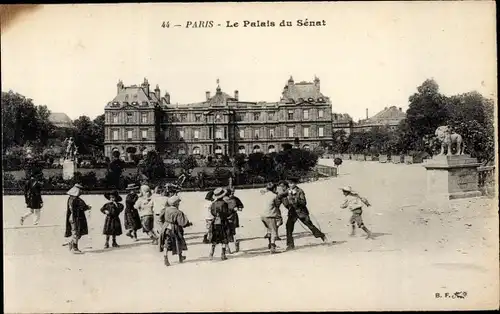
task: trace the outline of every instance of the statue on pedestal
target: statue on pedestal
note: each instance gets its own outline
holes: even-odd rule
[[[456,149],[456,153],[454,155],[464,155],[465,144],[461,135],[457,133],[452,131],[451,127],[447,126],[441,126],[436,129],[435,134],[437,138],[441,143],[441,150],[439,155],[444,155],[445,147],[447,148],[447,155],[450,156],[452,155],[452,145],[455,145]]]
[[[77,150],[75,143],[72,137],[65,139],[64,143],[67,144],[65,154],[65,160],[75,160],[75,153]]]

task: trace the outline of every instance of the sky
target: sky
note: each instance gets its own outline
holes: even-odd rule
[[[219,78],[222,90],[230,94],[239,89],[240,101],[278,101],[284,86],[291,74],[295,81],[312,81],[315,75],[321,79],[321,92],[332,100],[332,112],[349,114],[356,119],[365,118],[367,108],[370,116],[391,105],[408,109],[408,99],[422,82],[429,78],[436,79],[442,93],[452,95],[476,90],[485,96],[496,99],[496,58],[495,3],[491,1],[469,2],[406,2],[248,3],[69,5],[48,5],[23,15],[1,32],[1,67],[2,91],[12,90],[32,99],[36,105],[47,105],[52,112],[65,112],[72,120],[82,115],[94,117],[104,112],[104,106],[116,96],[116,84],[120,78],[126,85],[141,84],[145,76],[153,87],[159,84],[162,95],[168,90],[172,102],[181,104],[203,101],[208,90],[213,94]],[[244,21],[274,21],[277,27],[242,27]],[[186,28],[187,21],[211,21],[215,24],[213,28]],[[326,22],[326,26],[297,27],[297,19]],[[293,27],[278,27],[282,20],[292,21]],[[227,21],[240,23],[239,27],[226,28]],[[161,28],[162,21],[170,21],[170,28]]]

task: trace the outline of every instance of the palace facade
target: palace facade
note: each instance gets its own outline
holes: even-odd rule
[[[210,155],[225,154],[231,156],[237,153],[268,152],[276,152],[282,150],[282,145],[286,143],[308,149],[312,149],[319,145],[321,141],[329,141],[332,137],[332,105],[330,99],[320,92],[320,81],[316,76],[313,82],[296,82],[290,77],[282,92],[281,100],[274,102],[256,102],[240,100],[238,90],[231,95],[223,92],[219,84],[213,96],[207,90],[204,101],[188,104],[171,104],[169,92],[162,95],[158,85],[152,91],[146,78],[141,85],[124,86],[122,81],[118,81],[116,97],[105,106],[105,156],[110,157],[113,150],[118,150],[126,161],[134,155],[145,149],[155,149],[167,158],[183,155]]]

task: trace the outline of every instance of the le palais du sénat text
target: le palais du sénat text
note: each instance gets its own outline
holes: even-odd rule
[[[307,18],[303,19],[274,21],[270,20],[245,20],[237,21],[227,20],[224,22],[217,22],[212,20],[196,21],[187,21],[183,23],[173,23],[169,21],[163,21],[161,26],[164,28],[174,28],[172,27],[181,28],[195,28],[193,29],[222,27],[229,28],[260,28],[283,27],[323,27],[327,25],[326,20],[313,20]]]

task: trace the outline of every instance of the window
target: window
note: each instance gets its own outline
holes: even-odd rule
[[[319,137],[323,137],[324,135],[324,127],[319,127],[318,130],[318,135]]]
[[[294,129],[293,127],[289,127],[288,130],[288,137],[294,137]]]
[[[179,130],[179,138],[182,139],[184,138],[184,130]]]
[[[113,130],[113,140],[117,140],[119,139],[119,135],[118,130]]]
[[[321,108],[318,112],[318,116],[319,118],[323,118],[324,116],[324,112]]]
[[[255,153],[260,152],[260,150],[261,150],[259,145],[255,145],[253,149],[254,154]]]
[[[199,139],[199,130],[194,130],[194,139]]]
[[[166,141],[169,137],[169,130],[167,130],[169,129],[165,130],[164,134],[164,138]]]
[[[222,150],[221,146],[216,146],[215,150],[215,154],[222,154]]]
[[[133,113],[128,112],[127,115],[127,123],[131,123],[135,122],[133,120]]]
[[[180,148],[178,151],[179,156],[180,155],[184,155],[185,153],[185,149],[184,148]]]
[[[275,151],[275,146],[274,145],[270,145],[268,148],[268,152],[270,153],[274,153],[276,150]]]
[[[255,139],[258,139],[259,137],[259,129],[255,129],[254,131],[254,135]]]
[[[216,131],[216,139],[222,139],[222,129],[218,128]]]
[[[227,139],[227,135],[228,131],[227,133],[227,127],[224,127],[224,137],[222,138]]]
[[[255,112],[253,115],[254,119],[252,120],[256,121],[259,121],[260,119],[260,114],[259,112]]]
[[[201,122],[201,117],[202,115],[198,113],[196,114],[195,115],[195,122]]]
[[[209,134],[209,139],[212,139],[213,138],[213,134],[214,130],[213,132],[213,127],[209,127],[209,131],[208,136]]]
[[[272,121],[273,119],[274,121],[274,112],[269,112],[268,115],[268,120]]]
[[[245,138],[245,130],[244,129],[240,129],[239,131],[239,135],[241,139]]]
[[[274,138],[274,130],[275,132],[274,128],[270,128],[269,131],[269,138]]]
[[[118,123],[118,113],[112,113],[112,119],[113,123]]]
[[[303,112],[303,119],[308,120],[309,118],[309,111],[308,109],[304,109]]]
[[[303,137],[307,137],[305,138],[309,137],[309,127],[304,127],[303,130]]]
[[[236,121],[243,121],[245,116],[245,113],[236,113]]]
[[[193,155],[200,155],[201,151],[200,153],[200,148],[196,146],[196,147],[193,148]]]
[[[219,114],[218,113],[215,117],[215,120],[216,122],[220,122],[222,120],[222,116]]]
[[[288,110],[288,120],[293,120],[294,118],[294,110]]]
[[[128,140],[132,140],[133,138],[133,130],[127,130],[127,138]]]
[[[186,122],[187,120],[187,114],[185,113],[183,113],[179,115],[180,119],[180,122]]]
[[[141,122],[143,123],[147,123],[148,121],[148,117],[147,113],[141,113]]]
[[[246,150],[244,146],[239,146],[238,150],[240,154],[245,154],[246,152]]]
[[[145,128],[144,130],[141,130],[141,135],[143,140],[146,140],[148,137],[148,132]]]

